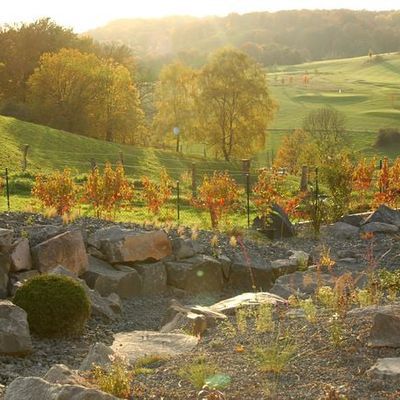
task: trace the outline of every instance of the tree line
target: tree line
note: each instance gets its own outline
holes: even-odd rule
[[[47,18],[32,23],[5,27],[0,31],[0,113],[64,130],[108,141],[137,145],[168,144],[181,138],[188,142],[205,143],[213,149],[215,156],[229,160],[235,156],[249,156],[257,149],[264,147],[266,130],[275,106],[269,95],[265,72],[256,61],[238,49],[228,48],[217,50],[203,67],[194,69],[179,61],[167,65],[162,68],[158,81],[149,85],[141,79],[133,53],[127,46],[113,43],[101,44],[57,25]]]
[[[240,48],[265,66],[272,66],[276,64],[297,64],[301,62],[325,59],[353,57],[366,55],[370,49],[375,53],[395,52],[400,50],[400,11],[375,12],[371,11],[337,10],[294,10],[273,13],[265,12],[255,12],[242,15],[232,14],[225,17],[208,17],[204,18],[182,17],[170,17],[154,20],[127,19],[114,21],[105,26],[90,31],[90,35],[101,41],[117,40],[134,48],[146,70],[147,79],[155,79],[163,65],[177,58],[193,67],[198,68],[206,62],[209,53],[220,47],[230,45]]]

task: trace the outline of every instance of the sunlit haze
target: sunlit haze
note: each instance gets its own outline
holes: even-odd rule
[[[311,9],[324,9],[341,8],[379,10],[388,10],[399,9],[399,0],[382,0],[378,1],[352,0],[284,0],[277,2],[271,2],[263,0],[200,0],[196,1],[184,0],[147,0],[143,1],[127,0],[100,1],[78,0],[61,1],[47,0],[14,0],[3,6],[0,15],[0,24],[9,24],[17,22],[30,22],[41,17],[50,17],[60,24],[74,28],[75,31],[80,32],[103,25],[114,19],[125,18],[138,18],[161,17],[171,15],[191,15],[195,16],[224,15],[234,12],[239,13],[245,13],[255,11],[271,11],[306,8]]]

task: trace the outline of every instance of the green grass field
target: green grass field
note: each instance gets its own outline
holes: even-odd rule
[[[397,156],[400,150],[393,147],[379,151],[373,147],[377,132],[379,128],[388,127],[400,128],[400,54],[384,54],[373,58],[363,57],[315,62],[285,67],[279,67],[273,72],[268,73],[271,94],[278,104],[279,109],[270,128],[283,130],[270,132],[266,149],[276,151],[283,136],[292,129],[301,127],[303,119],[311,110],[325,106],[331,106],[344,113],[346,117],[346,128],[354,132],[348,132],[350,145],[357,151],[361,151],[367,155],[377,154],[385,154],[391,157]],[[306,73],[311,80],[306,85],[303,78]]]

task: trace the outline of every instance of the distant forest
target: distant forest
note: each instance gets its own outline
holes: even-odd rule
[[[222,46],[231,45],[243,50],[265,66],[288,64],[296,64],[307,61],[352,57],[366,55],[370,50],[374,53],[396,52],[400,50],[400,11],[377,12],[342,10],[297,10],[272,13],[260,12],[241,15],[231,14],[225,17],[208,17],[204,18],[184,17],[169,17],[161,19],[127,19],[114,21],[103,27],[92,30],[87,34],[100,41],[116,41],[131,47],[149,74],[148,78],[156,77],[162,65],[178,59],[194,67],[203,66],[209,53]]]

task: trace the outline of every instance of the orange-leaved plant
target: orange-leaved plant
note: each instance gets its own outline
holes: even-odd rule
[[[374,205],[377,206],[381,204],[385,204],[389,206],[396,207],[398,204],[398,198],[400,194],[400,158],[396,159],[391,167],[389,166],[388,159],[385,157],[382,163],[382,167],[380,171],[378,180],[379,192],[376,193],[374,199]]]
[[[113,170],[111,163],[107,162],[102,175],[97,167],[92,170],[88,177],[85,187],[84,201],[88,202],[94,209],[97,217],[99,217],[105,214],[109,215],[113,212],[115,213],[118,209],[126,206],[133,197],[133,184],[129,182],[125,175],[124,168],[119,162]]]
[[[32,189],[32,195],[40,200],[44,207],[54,208],[59,216],[70,212],[77,202],[78,187],[73,180],[70,169],[67,168],[62,171],[56,171],[46,176],[44,175],[40,175],[36,176],[34,185]]]
[[[150,212],[154,214],[159,214],[161,207],[171,198],[172,194],[172,180],[169,176],[166,170],[163,168],[160,172],[160,178],[159,183],[149,179],[147,176],[143,176],[141,180],[143,187],[143,198]]]
[[[243,191],[239,187],[235,180],[226,172],[220,172],[214,171],[212,177],[205,175],[202,183],[198,190],[197,198],[192,200],[196,207],[208,210],[210,214],[212,228],[217,229],[221,219],[224,215],[238,207],[240,198]]]

